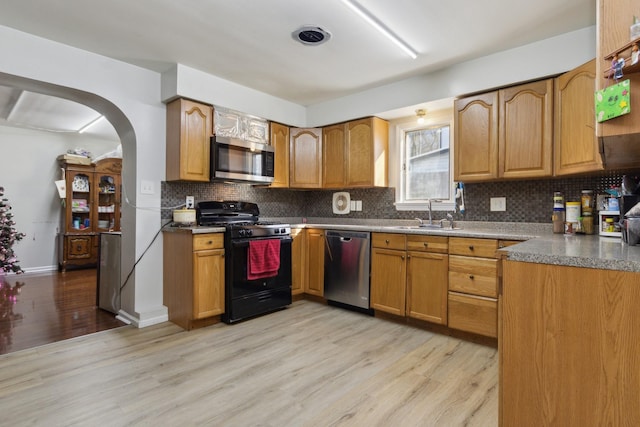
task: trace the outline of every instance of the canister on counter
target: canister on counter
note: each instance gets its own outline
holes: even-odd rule
[[[554,192],[553,199],[553,211],[552,218],[553,228],[553,232],[562,234],[565,230],[565,210],[564,197],[562,192]]]
[[[593,216],[583,216],[582,219],[582,231],[586,234],[594,234],[594,220]]]
[[[565,233],[570,234],[574,233],[578,229],[578,225],[580,214],[580,210],[581,202],[574,201],[572,202],[566,202],[565,227]]]
[[[582,190],[581,195],[581,200],[582,216],[589,216],[593,215],[594,198],[593,197],[593,190]]]

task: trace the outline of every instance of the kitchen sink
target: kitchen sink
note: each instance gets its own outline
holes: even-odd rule
[[[445,231],[460,230],[460,227],[455,227],[451,228],[447,227],[443,227],[438,224],[421,224],[423,225],[400,226],[389,226],[383,227],[387,229],[404,230],[426,230],[441,231]]]

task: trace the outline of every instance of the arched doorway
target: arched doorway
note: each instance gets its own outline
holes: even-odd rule
[[[123,187],[132,189],[135,196],[136,169],[135,165],[136,153],[136,135],[132,124],[120,108],[110,101],[98,95],[72,88],[34,80],[4,73],[0,73],[0,85],[6,86],[70,100],[88,106],[104,116],[112,125],[116,131],[122,144],[123,158],[122,179]],[[123,203],[121,214],[122,214],[123,233],[122,242],[122,276],[126,276],[129,270],[133,268],[135,256],[136,214],[135,208],[131,205]],[[135,274],[127,281],[127,287],[123,288],[122,301],[122,309],[128,313],[135,313]]]

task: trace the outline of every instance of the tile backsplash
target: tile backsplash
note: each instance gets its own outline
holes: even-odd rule
[[[185,196],[190,195],[194,196],[196,202],[208,200],[230,200],[249,201],[257,203],[262,217],[312,217],[362,219],[412,219],[416,217],[424,217],[425,213],[421,211],[397,211],[394,206],[395,196],[395,188],[352,189],[348,190],[352,200],[362,200],[362,211],[341,215],[332,214],[332,196],[334,191],[328,190],[307,191],[258,187],[242,184],[167,182],[162,182],[162,195],[163,219],[171,219],[171,210],[185,203]],[[566,201],[579,201],[581,190],[588,189],[594,190],[594,194],[603,194],[607,188],[620,185],[624,173],[612,171],[593,176],[566,178],[465,184],[465,214],[455,213],[455,220],[475,221],[550,223],[553,204],[553,192],[559,191],[563,192]],[[506,197],[506,212],[490,212],[490,197]],[[434,212],[434,219],[443,218],[447,212]],[[632,175],[640,175],[640,171],[634,171]]]

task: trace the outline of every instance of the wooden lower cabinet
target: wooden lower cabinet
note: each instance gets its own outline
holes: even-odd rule
[[[491,337],[497,337],[498,287],[500,272],[500,261],[496,259],[500,241],[493,239],[486,239],[451,237],[449,243],[448,326],[452,328]]]
[[[519,262],[506,260],[503,264],[503,288],[500,300],[500,327],[499,348],[500,368],[500,426],[640,426],[640,317],[637,312],[640,305],[640,273]]]
[[[305,293],[322,297],[324,294],[324,259],[325,243],[324,230],[318,229],[307,229],[307,259],[308,275],[305,289]]]
[[[187,232],[164,232],[164,258],[163,269],[164,273],[163,300],[169,311],[169,320],[188,330],[203,325],[217,321],[220,314],[224,313],[224,270],[224,248],[223,233],[201,234],[194,235]]]
[[[371,308],[399,316],[405,316],[445,325],[447,324],[447,275],[448,265],[447,244],[448,238],[434,236],[393,234],[389,233],[372,233],[371,279]]]
[[[98,237],[95,233],[75,234],[59,234],[60,241],[59,250],[59,270],[63,272],[70,268],[92,268],[96,266],[98,261]]]
[[[371,257],[371,281],[370,286],[371,308],[400,316],[405,316],[406,294],[406,250],[392,250],[373,247]]]
[[[449,258],[448,253],[448,237],[416,235],[406,235],[407,257],[407,291],[406,316],[442,325],[447,325],[447,298],[448,266]]]
[[[293,240],[292,245],[292,295],[304,294],[307,281],[307,229],[294,228],[292,231],[292,236]]]

